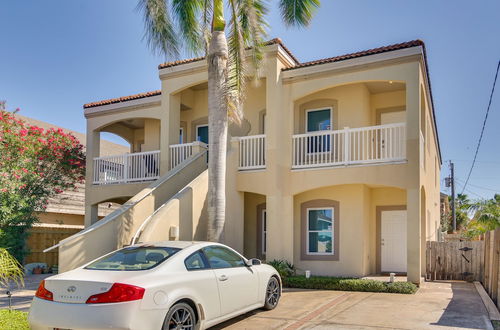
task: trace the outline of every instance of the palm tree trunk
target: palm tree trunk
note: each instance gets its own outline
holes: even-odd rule
[[[223,232],[225,220],[225,187],[228,120],[228,108],[225,96],[225,90],[227,74],[228,47],[224,31],[213,31],[208,52],[208,113],[209,135],[208,188],[208,240],[220,242],[223,241]]]

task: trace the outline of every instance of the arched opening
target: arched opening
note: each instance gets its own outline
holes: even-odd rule
[[[94,138],[99,141],[98,150],[90,148],[87,154],[93,156],[93,184],[103,184],[137,182],[154,180],[159,177],[160,155],[160,120],[152,118],[129,118],[113,122],[98,128],[94,133]]]

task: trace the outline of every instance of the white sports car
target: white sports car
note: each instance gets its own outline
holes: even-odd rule
[[[274,268],[255,259],[247,259],[229,247],[218,243],[169,241],[160,243],[134,245],[115,251],[74,270],[50,277],[41,282],[31,306],[29,320],[32,329],[139,329],[143,330],[156,329],[204,329],[251,310],[259,308],[270,310],[276,308],[281,295],[281,279]]]

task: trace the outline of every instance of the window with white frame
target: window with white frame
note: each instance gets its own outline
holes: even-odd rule
[[[324,108],[322,109],[310,109],[306,110],[306,120],[305,127],[307,133],[322,131],[328,131],[333,129],[332,122],[332,108]],[[330,139],[330,135],[313,135],[308,137],[308,153],[314,153],[329,152],[331,143]]]
[[[307,208],[307,255],[334,255],[334,208],[330,207],[325,208]]]

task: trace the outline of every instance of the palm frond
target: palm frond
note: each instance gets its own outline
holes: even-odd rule
[[[172,8],[172,12],[177,24],[184,43],[185,49],[196,55],[198,55],[203,46],[202,32],[200,28],[199,19],[201,15],[201,11],[206,1],[207,0],[172,0],[171,4]]]
[[[4,248],[0,248],[0,284],[5,287],[9,287],[9,282],[11,281],[15,282],[18,287],[24,285],[24,275],[23,268],[19,262]]]
[[[241,23],[238,16],[239,8],[237,0],[229,0],[229,4],[231,9],[231,17],[229,21],[228,50],[229,55],[227,68],[226,99],[228,106],[229,118],[236,123],[240,123],[243,117],[241,106],[243,102],[243,98],[245,86],[246,69],[245,62],[245,45]]]
[[[283,20],[286,25],[291,26],[303,27],[309,25],[315,12],[320,6],[320,0],[280,0],[279,7],[280,7],[281,15]]]
[[[139,0],[137,7],[137,9],[143,13],[145,28],[144,38],[153,52],[164,55],[168,58],[178,58],[180,51],[180,42],[173,23],[172,24],[171,16],[167,7],[166,0]]]
[[[243,38],[245,43],[245,47],[248,47],[251,55],[253,66],[255,70],[255,79],[259,78],[258,75],[260,66],[263,59],[263,50],[264,40],[267,35],[268,24],[264,18],[268,11],[267,1],[263,0],[240,0],[239,17],[240,22],[243,33]]]
[[[205,53],[208,53],[208,46],[210,41],[211,35],[211,19],[213,15],[213,2],[210,0],[203,0],[202,17],[201,16],[202,22],[201,26],[202,36],[203,37],[205,44]]]

